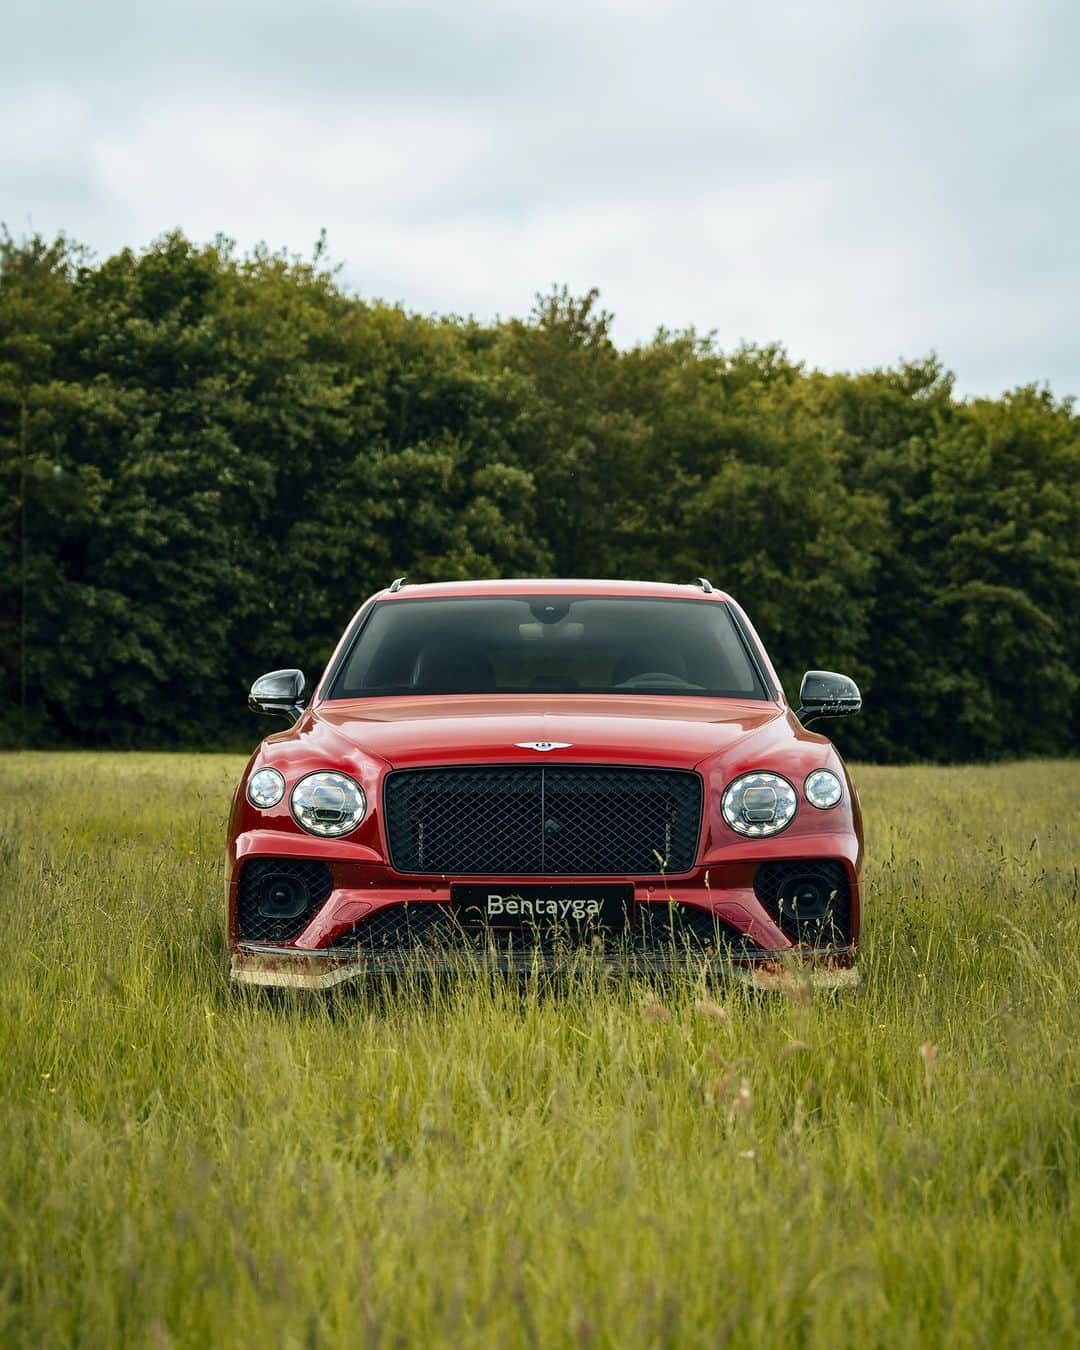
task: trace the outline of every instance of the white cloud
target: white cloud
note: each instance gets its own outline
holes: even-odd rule
[[[54,2],[22,25],[20,55],[0,61],[0,216],[14,229],[63,230],[104,252],[179,226],[200,240],[218,233],[305,251],[324,227],[352,285],[421,310],[519,314],[551,283],[600,287],[623,342],[649,336],[658,324],[716,329],[722,342],[780,339],[813,365],[859,367],[938,350],[967,390],[990,393],[1017,382],[1050,377],[1057,392],[1080,392],[1080,292],[1071,243],[1080,195],[1075,152],[1080,109],[1062,35],[1077,19],[1058,4],[963,0],[896,6],[853,0],[825,8],[785,2],[738,8],[688,0],[658,6],[639,0],[503,0],[476,5],[319,3],[301,13],[274,0],[163,10],[84,9]]]

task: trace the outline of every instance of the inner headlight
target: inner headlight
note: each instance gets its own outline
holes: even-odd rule
[[[307,831],[324,837],[344,835],[354,829],[363,820],[366,810],[366,799],[362,788],[350,777],[342,773],[331,771],[323,771],[308,775],[297,783],[291,795],[291,807],[294,818]]]
[[[813,772],[807,777],[804,787],[806,797],[811,804],[820,809],[829,809],[836,806],[841,800],[843,793],[842,785],[838,777],[829,771],[821,769]]]
[[[250,776],[247,786],[247,797],[252,804],[261,809],[269,809],[281,801],[285,790],[285,782],[280,772],[272,768],[262,768]]]
[[[727,823],[740,834],[757,837],[775,834],[786,827],[794,817],[797,805],[796,792],[788,782],[776,774],[761,772],[742,776],[729,785],[722,798],[722,812]]]

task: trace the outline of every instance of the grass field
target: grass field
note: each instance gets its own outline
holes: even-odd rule
[[[566,982],[552,989],[483,980],[423,988],[270,998],[230,988],[222,933],[221,856],[226,805],[242,761],[227,756],[22,755],[0,757],[0,952],[0,1345],[343,1346],[1080,1345],[1080,895],[1080,763],[946,769],[865,769],[858,773],[871,847],[861,990],[804,998],[680,984]]]

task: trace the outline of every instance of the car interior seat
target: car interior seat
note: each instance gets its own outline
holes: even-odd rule
[[[494,672],[491,662],[481,653],[464,648],[439,645],[424,647],[418,653],[412,673],[412,686],[419,692],[493,692],[495,688]]]

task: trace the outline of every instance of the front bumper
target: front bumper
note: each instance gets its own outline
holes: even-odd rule
[[[825,864],[844,878],[846,905],[842,929],[808,943],[787,927],[760,892],[763,870],[786,862],[778,849],[698,867],[691,875],[664,880],[623,877],[406,877],[381,864],[336,856],[331,848],[282,849],[282,840],[241,838],[228,878],[233,979],[238,983],[323,990],[356,978],[412,972],[499,971],[511,974],[578,970],[645,975],[684,971],[740,981],[761,988],[800,986],[834,988],[851,985],[859,979],[853,964],[859,929],[858,851],[854,843],[833,835],[798,841],[799,865]],[[464,939],[459,929],[448,932],[441,920],[450,913],[454,885],[479,882],[502,888],[527,885],[608,886],[617,882],[633,889],[633,919],[627,932],[572,944],[509,937],[505,932]],[[281,862],[309,866],[317,861],[325,875],[325,889],[309,914],[287,933],[255,930],[238,921],[238,895],[244,867]],[[690,918],[691,941],[641,939],[640,926],[652,926],[671,906]],[[390,941],[383,934],[395,925],[394,912],[404,910],[423,917],[419,939],[413,926],[405,936],[395,930]]]

